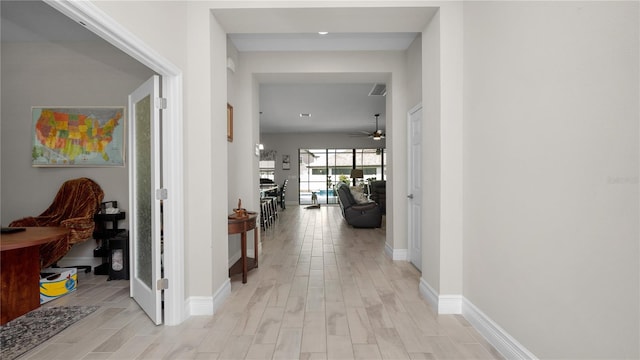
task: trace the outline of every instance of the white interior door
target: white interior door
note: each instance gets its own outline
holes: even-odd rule
[[[162,294],[161,279],[162,275],[161,258],[161,221],[160,200],[157,199],[156,190],[161,188],[161,159],[160,92],[160,77],[155,75],[129,95],[128,103],[129,109],[129,147],[128,153],[129,163],[130,229],[130,270],[131,276],[130,287],[131,295],[156,325],[162,323]]]
[[[422,194],[422,171],[421,167],[422,135],[422,107],[419,105],[408,112],[408,144],[409,142],[408,155],[409,164],[408,169],[408,176],[409,182],[408,186],[409,192],[408,196],[409,214],[408,220],[409,248],[409,260],[418,270],[422,270],[422,255],[421,218],[422,206],[421,202]]]

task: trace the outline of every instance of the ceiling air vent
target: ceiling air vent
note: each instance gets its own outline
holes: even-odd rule
[[[374,85],[369,94],[369,96],[385,96],[386,94],[386,84],[374,84]]]

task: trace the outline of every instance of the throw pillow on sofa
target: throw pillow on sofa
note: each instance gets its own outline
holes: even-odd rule
[[[368,198],[365,194],[364,195],[363,188],[359,186],[352,186],[351,185],[350,190],[354,198],[357,203],[366,203],[371,202]]]

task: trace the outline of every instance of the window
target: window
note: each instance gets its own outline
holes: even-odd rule
[[[275,179],[275,161],[271,160],[264,161],[262,160],[260,161],[259,162],[259,166],[260,178],[265,178],[273,180]]]
[[[312,198],[316,198],[319,204],[337,204],[337,197],[333,188],[340,182],[354,184],[354,180],[350,177],[352,168],[363,169],[364,179],[356,179],[357,184],[362,184],[368,181],[379,180],[384,180],[386,168],[385,158],[386,150],[379,147],[379,149],[299,149],[299,172],[300,176],[299,191],[299,203],[303,205],[312,203]]]
[[[331,169],[333,175],[345,175],[349,176],[351,173],[351,171],[352,167],[350,166],[348,167],[335,167]]]
[[[260,178],[264,178],[274,180],[275,178],[275,171],[276,155],[275,151],[270,150],[266,150],[260,152],[259,168]]]
[[[378,169],[373,167],[364,167],[363,170],[364,175],[370,175],[377,176],[378,172]]]

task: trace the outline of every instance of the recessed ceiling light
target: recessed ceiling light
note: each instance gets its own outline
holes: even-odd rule
[[[321,35],[326,35],[329,33],[326,31],[319,31],[318,34]]]
[[[302,117],[311,117],[311,114],[309,113],[300,113],[299,116]]]

